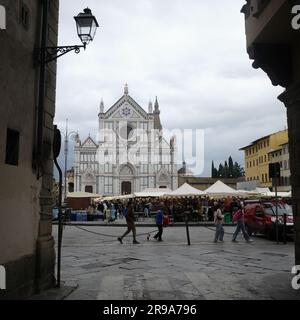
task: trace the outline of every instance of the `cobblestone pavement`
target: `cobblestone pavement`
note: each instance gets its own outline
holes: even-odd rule
[[[184,227],[169,227],[164,229],[163,242],[158,242],[151,237],[147,242],[147,233],[155,230],[155,228],[141,226],[137,228],[139,244],[133,244],[131,234],[126,237],[122,246],[117,240],[117,236],[122,234],[126,229],[125,227],[85,227],[67,226],[64,231],[62,255],[62,272],[61,277],[65,286],[75,287],[69,294],[64,296],[65,299],[135,300],[140,299],[144,300],[165,299],[171,300],[234,299],[300,299],[300,291],[292,290],[291,283],[292,277],[291,270],[294,263],[294,246],[292,241],[285,245],[276,243],[256,236],[253,243],[246,243],[240,234],[238,238],[238,243],[232,243],[230,238],[235,228],[226,226],[224,243],[213,243],[214,228],[202,227],[190,227],[191,246],[187,246],[186,231]],[[44,294],[44,299],[56,299],[55,294]],[[57,227],[53,226],[53,233],[57,235]]]

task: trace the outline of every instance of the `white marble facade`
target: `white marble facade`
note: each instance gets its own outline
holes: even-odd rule
[[[78,134],[76,138],[74,164],[74,183],[75,191],[86,191],[106,195],[117,195],[138,192],[148,188],[161,188],[165,187],[175,190],[178,185],[178,178],[176,161],[176,142],[173,136],[168,143],[162,136],[159,105],[156,98],[154,109],[150,101],[147,112],[133,99],[129,95],[128,86],[125,85],[124,94],[116,103],[105,112],[103,100],[101,102],[99,116],[99,129],[96,142],[89,136],[82,144]]]

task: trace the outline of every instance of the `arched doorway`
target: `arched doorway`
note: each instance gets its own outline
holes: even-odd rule
[[[129,164],[124,164],[120,169],[120,174],[119,172],[120,178],[120,193],[121,195],[130,194],[133,192],[134,192],[134,184],[133,186],[134,180],[134,168]]]
[[[122,181],[121,184],[121,194],[124,195],[131,194],[131,182],[129,181]]]
[[[93,193],[93,186],[89,185],[88,185],[86,186],[85,187],[85,192],[92,193]]]

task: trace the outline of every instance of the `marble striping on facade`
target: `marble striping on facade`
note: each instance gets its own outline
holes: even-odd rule
[[[104,113],[104,102],[100,102],[100,111],[98,115],[99,127],[96,142],[90,136],[81,142],[78,134],[76,138],[74,162],[74,191],[84,191],[98,193],[102,195],[114,195],[127,194],[141,191],[147,188],[165,188],[176,189],[178,185],[178,169],[175,162],[176,148],[175,136],[171,138],[169,143],[164,137],[160,117],[159,103],[156,97],[154,108],[150,101],[147,113],[129,94],[128,86],[125,84],[124,95]]]

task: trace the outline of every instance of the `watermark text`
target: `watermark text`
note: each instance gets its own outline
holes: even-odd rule
[[[2,5],[0,5],[0,31],[2,28],[2,30],[6,29],[6,10],[4,6]]]
[[[299,30],[300,28],[300,5],[294,5],[292,9],[292,14],[295,16],[293,16],[291,24],[292,24],[292,28],[295,30]]]
[[[291,273],[295,275],[292,279],[292,280],[291,284],[293,289],[295,290],[299,290],[300,288],[300,265],[297,265],[293,266]]]
[[[6,288],[6,271],[4,266],[0,266],[0,290],[5,290]]]

